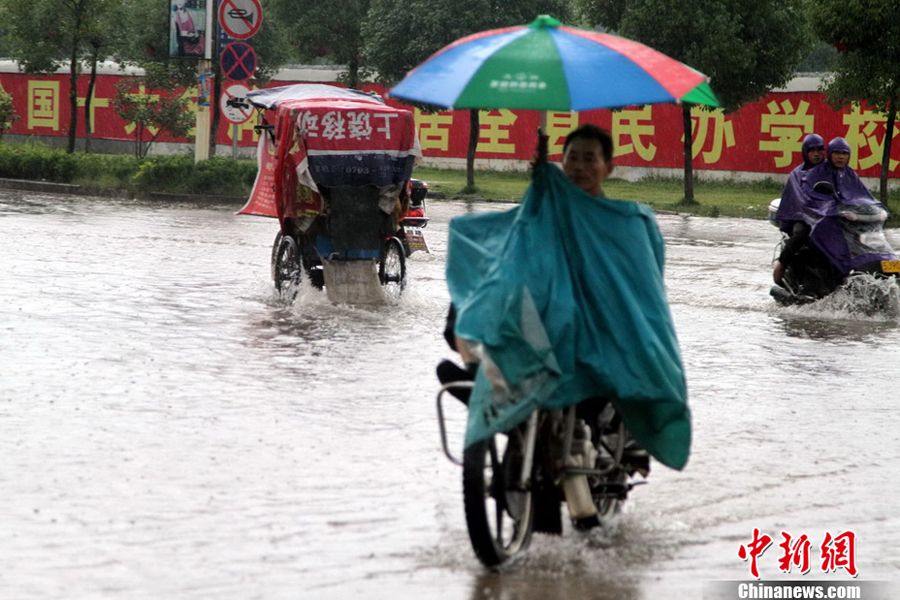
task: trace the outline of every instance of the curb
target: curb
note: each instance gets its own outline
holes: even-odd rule
[[[4,178],[0,178],[0,187],[7,189],[35,191],[64,194],[74,194],[79,193],[81,186],[70,184],[59,183],[40,181],[24,180]]]
[[[184,201],[196,203],[220,203],[225,202],[239,204],[246,202],[247,198],[243,196],[233,196],[171,193],[167,192],[134,192],[126,190],[92,188],[74,184],[6,178],[0,178],[0,189],[30,191],[57,194],[102,197],[129,200]]]
[[[0,178],[0,189],[42,192],[44,193],[112,198],[123,200],[138,200],[179,201],[197,203],[231,203],[243,205],[249,199],[244,196],[213,195],[161,192],[134,192],[129,190],[92,188],[75,184],[71,184],[42,181],[7,178]],[[491,202],[482,198],[471,198],[460,196],[450,196],[446,193],[428,190],[428,200],[461,200]]]

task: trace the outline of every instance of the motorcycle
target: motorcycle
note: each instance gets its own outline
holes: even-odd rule
[[[620,512],[631,490],[646,481],[633,479],[637,473],[645,477],[649,474],[649,455],[634,443],[612,403],[599,399],[590,399],[561,410],[534,410],[525,422],[509,431],[493,435],[466,448],[461,459],[456,457],[449,448],[443,401],[447,392],[464,401],[474,384],[463,376],[460,380],[446,382],[437,395],[438,420],[443,451],[449,460],[462,468],[465,517],[470,541],[477,558],[487,567],[497,567],[528,549],[534,531],[560,535],[563,531],[560,504],[566,504],[574,529],[585,530],[595,527]]]
[[[844,203],[834,194],[834,188],[829,182],[821,181],[814,188],[817,192],[833,196],[835,201],[816,225],[834,232],[831,238],[839,245],[831,247],[846,256],[852,267],[846,274],[810,239],[798,250],[792,263],[786,266],[781,285],[773,285],[769,291],[774,300],[784,306],[806,304],[822,299],[841,289],[854,293],[862,291],[867,313],[890,309],[895,302],[898,277],[900,273],[900,259],[885,237],[883,228],[888,213],[877,203],[852,204]],[[776,217],[781,199],[774,199],[768,207],[768,221],[781,230],[782,223]],[[775,259],[780,255],[789,237],[785,232],[773,251]]]
[[[447,360],[438,364],[437,375],[442,385],[436,399],[441,442],[446,458],[462,467],[463,499],[467,530],[474,553],[485,566],[493,569],[527,550],[534,532],[563,534],[563,503],[575,530],[593,529],[620,511],[635,487],[649,475],[650,455],[670,468],[683,469],[689,457],[691,428],[684,375],[662,279],[663,246],[640,205],[629,204],[627,216],[619,212],[623,205],[597,201],[576,189],[561,170],[538,159],[532,173],[532,184],[519,206],[511,210],[464,215],[450,221],[447,248],[447,278],[451,299],[443,336],[466,367]],[[444,400],[450,394],[467,405],[463,452],[449,451]],[[631,245],[629,253],[608,253],[610,241]],[[611,308],[595,307],[592,299],[603,297]],[[638,269],[645,269],[646,281],[629,276]],[[580,246],[570,242],[575,236],[585,241]]]
[[[429,187],[426,182],[412,177],[408,183],[409,206],[407,212],[400,221],[400,229],[398,236],[402,243],[407,257],[418,250],[430,253],[423,231],[430,219],[426,216],[426,199]]]

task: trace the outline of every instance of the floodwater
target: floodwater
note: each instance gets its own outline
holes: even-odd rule
[[[601,533],[535,537],[526,556],[497,574],[482,569],[469,547],[462,510],[461,473],[440,451],[435,412],[433,365],[450,354],[440,334],[448,298],[443,278],[448,219],[472,207],[433,201],[426,235],[434,253],[415,253],[409,263],[410,286],[398,305],[366,309],[329,305],[322,293],[306,288],[290,307],[273,295],[268,266],[275,225],[271,220],[233,215],[236,206],[133,202],[0,191],[0,597],[17,599],[98,598],[158,599],[429,598],[701,598],[708,581],[749,579],[749,564],[737,556],[757,528],[775,541],[758,562],[762,579],[850,579],[845,566],[823,573],[819,549],[826,534],[854,533],[857,580],[900,581],[900,391],[900,322],[832,307],[779,308],[767,297],[770,259],[779,234],[765,221],[659,216],[668,251],[667,286],[687,370],[695,434],[691,461],[682,473],[655,464],[647,485],[635,489],[622,516]],[[781,532],[812,542],[810,573],[780,573]],[[448,405],[450,428],[458,441],[463,417],[461,407]],[[898,231],[887,236],[899,248]]]

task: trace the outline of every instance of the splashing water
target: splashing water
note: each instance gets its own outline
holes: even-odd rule
[[[900,319],[900,290],[896,278],[877,277],[866,273],[857,273],[850,275],[845,283],[833,293],[810,305],[818,311],[824,310],[846,315],[852,318],[857,317],[874,318],[878,320],[894,321]]]

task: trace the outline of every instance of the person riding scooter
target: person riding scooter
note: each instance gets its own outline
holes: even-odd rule
[[[774,277],[777,285],[770,290],[773,296],[784,303],[815,300],[829,294],[842,284],[851,272],[883,273],[884,261],[896,261],[896,255],[884,236],[883,225],[888,211],[875,199],[849,165],[850,147],[844,138],[838,137],[829,141],[827,160],[807,170],[797,185],[790,185],[789,207],[785,209],[786,221],[793,215],[802,225],[791,224],[791,237],[787,240],[775,266]]]
[[[801,150],[804,162],[792,171],[784,187],[776,216],[782,232],[788,236],[780,254],[773,266],[773,280],[777,286],[792,288],[791,284],[783,281],[787,270],[791,268],[793,287],[798,288],[790,290],[799,295],[819,297],[830,293],[840,282],[833,272],[827,258],[809,239],[811,228],[804,215],[804,209],[806,198],[803,188],[809,172],[823,161],[825,154],[824,139],[814,132],[804,138]]]
[[[831,140],[828,145],[828,161],[811,169],[802,185],[802,189],[807,200],[805,207],[806,220],[812,227],[810,237],[813,242],[828,258],[832,266],[843,279],[852,271],[882,273],[882,261],[896,260],[896,254],[884,237],[883,225],[887,217],[887,209],[875,199],[849,164],[850,158],[850,146],[844,138],[838,137]]]

